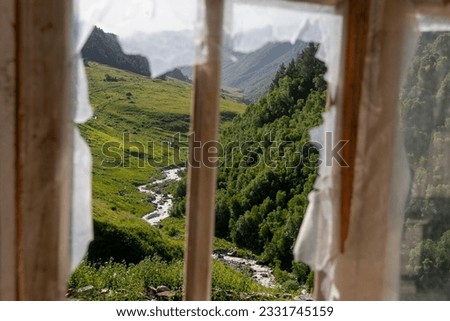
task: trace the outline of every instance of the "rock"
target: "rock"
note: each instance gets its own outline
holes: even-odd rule
[[[89,285],[78,289],[77,292],[79,293],[89,291],[94,289],[94,286],[93,285]]]
[[[147,58],[139,55],[129,55],[124,53],[118,40],[117,35],[110,33],[106,33],[101,28],[95,27],[82,49],[82,56],[85,62],[94,61],[124,70],[130,71],[142,75],[149,77],[151,76],[150,66]],[[118,78],[109,76],[108,81],[121,81]]]
[[[157,293],[157,289],[153,287],[149,287],[145,292],[145,295],[148,297],[155,297]]]
[[[161,298],[168,298],[173,295],[172,294],[170,291],[161,291],[163,292],[158,292],[156,295]]]
[[[157,293],[166,292],[170,292],[170,290],[167,286],[163,285],[161,285],[157,287],[156,291]]]
[[[75,291],[73,288],[69,288],[66,293],[66,295],[65,293],[66,298],[71,296]]]
[[[230,293],[226,293],[226,295],[227,299],[231,300],[234,299],[234,295]]]

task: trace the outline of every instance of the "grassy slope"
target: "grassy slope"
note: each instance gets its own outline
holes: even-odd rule
[[[161,168],[146,161],[165,159],[165,165],[176,165],[170,157],[175,151],[171,148],[161,148],[161,141],[172,141],[174,133],[179,132],[186,143],[181,144],[187,147],[186,133],[189,129],[189,115],[191,99],[191,84],[173,80],[164,81],[151,79],[132,73],[91,62],[87,68],[90,90],[90,98],[96,116],[81,127],[82,134],[90,146],[93,156],[93,203],[94,219],[97,237],[90,250],[90,257],[92,261],[109,259],[112,255],[115,259],[137,262],[147,253],[155,252],[167,259],[181,256],[182,244],[165,238],[161,232],[139,219],[154,209],[151,201],[148,196],[138,191],[137,186],[151,181],[160,176]],[[148,148],[143,149],[139,159],[136,148],[124,146],[122,137],[125,133],[129,134],[129,142],[142,142],[144,147],[150,142],[154,142],[154,148],[151,156]],[[221,110],[229,116],[243,111],[245,106],[229,100],[221,100]],[[120,144],[119,148],[111,149],[124,157],[111,163],[113,159],[105,156],[102,145],[109,142]],[[111,242],[110,238],[125,238],[129,245]],[[104,81],[106,74],[119,81],[113,82]],[[133,247],[137,247],[130,257],[128,251]],[[124,165],[129,161],[129,166]]]
[[[142,76],[91,62],[87,70],[90,89],[90,98],[94,109],[95,117],[81,127],[82,133],[90,146],[94,157],[94,203],[98,208],[106,205],[106,209],[115,208],[117,212],[122,212],[140,217],[152,210],[152,204],[146,201],[146,196],[138,191],[135,186],[148,182],[158,177],[161,169],[147,164],[142,167],[138,167],[137,158],[130,155],[130,168],[125,168],[116,163],[117,167],[113,168],[107,168],[101,165],[103,161],[112,160],[102,154],[102,145],[109,141],[122,143],[123,133],[129,133],[130,141],[147,142],[155,142],[154,156],[149,156],[146,150],[144,157],[157,160],[164,154],[159,143],[172,140],[174,133],[179,132],[185,138],[189,128],[189,117],[191,98],[191,85],[175,80],[166,81],[149,79]],[[244,110],[245,106],[229,100],[222,100],[220,109],[224,112],[240,113]],[[123,80],[116,82],[104,82],[105,74]],[[111,213],[99,211],[93,211],[97,218]],[[173,155],[173,150],[167,150],[169,155]],[[138,150],[131,147],[131,152]],[[122,155],[123,148],[118,150]],[[101,203],[106,200],[107,205]]]
[[[153,210],[153,205],[147,195],[139,192],[137,186],[151,181],[159,177],[162,167],[156,167],[144,162],[143,166],[138,166],[139,157],[132,153],[137,149],[125,150],[125,158],[131,162],[129,168],[122,167],[119,161],[106,163],[109,167],[102,166],[102,162],[110,160],[102,151],[102,145],[110,141],[122,144],[117,150],[120,154],[124,153],[122,138],[124,133],[129,133],[131,141],[145,142],[155,141],[154,155],[150,156],[147,150],[141,159],[155,159],[173,154],[173,148],[163,151],[160,146],[160,142],[170,140],[175,132],[180,132],[184,138],[189,128],[189,115],[191,99],[191,85],[172,79],[166,81],[149,79],[145,77],[91,62],[86,69],[89,81],[91,103],[94,109],[95,117],[80,127],[83,136],[90,146],[93,156],[93,205],[95,232],[95,240],[89,250],[89,263],[82,264],[73,275],[69,284],[74,289],[93,284],[97,290],[107,286],[116,294],[107,298],[100,295],[95,290],[88,293],[72,292],[71,297],[82,299],[145,299],[145,288],[151,285],[170,284],[175,288],[181,288],[182,263],[184,240],[184,218],[168,218],[158,229],[141,220],[142,216]],[[216,261],[213,285],[217,291],[216,299],[224,298],[221,291],[230,289],[237,292],[266,291],[243,275]],[[221,99],[221,110],[223,119],[244,111],[245,106],[230,100]],[[91,267],[92,263],[108,261],[111,256],[117,262],[137,263],[130,267],[129,275],[134,275],[136,279],[131,280],[123,270],[125,266],[119,263],[112,263],[99,269]],[[232,244],[218,238],[215,242],[215,248],[230,248]],[[113,275],[120,275],[123,271],[122,280],[110,280],[111,275],[104,271],[114,271]],[[106,74],[119,80],[115,82],[104,81]],[[154,271],[145,274],[142,269]],[[169,161],[167,165],[180,165]],[[177,275],[175,283],[171,278]],[[141,261],[149,256],[154,258]],[[120,292],[114,292],[116,288],[120,288]]]

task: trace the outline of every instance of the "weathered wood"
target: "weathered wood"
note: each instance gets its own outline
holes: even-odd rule
[[[333,6],[335,6],[342,2],[342,0],[291,0],[291,1],[307,3],[322,5]]]
[[[411,0],[412,5],[413,5],[416,12],[421,14],[433,16],[438,17],[450,17],[450,0]]]
[[[16,269],[15,258],[16,254],[15,245],[15,154],[15,115],[16,111],[15,98],[16,94],[15,87],[16,83],[15,70],[15,36],[14,32],[15,16],[15,4],[14,0],[0,0],[0,42],[2,45],[0,52],[0,118],[1,122],[0,131],[0,150],[2,154],[0,162],[0,300],[16,300],[16,290],[15,277]]]
[[[448,7],[450,3],[450,0],[410,0],[417,8],[421,13],[436,15],[450,15],[450,8],[445,8]],[[334,6],[336,7],[343,3],[347,2],[343,0],[291,0],[291,1],[307,3],[315,4],[320,5]]]
[[[322,292],[321,287],[322,283],[324,279],[325,275],[323,271],[315,271],[314,274],[314,290],[313,288],[314,299],[317,301],[321,301],[326,300],[326,298]]]
[[[223,0],[206,0],[206,32],[204,36],[204,45],[207,53],[206,62],[195,66],[194,73],[193,103],[191,120],[192,132],[190,146],[188,182],[187,221],[186,231],[187,231],[184,286],[186,300],[210,300],[211,286],[212,245],[214,233],[214,211],[217,168],[211,161],[212,156],[217,155],[217,151],[213,153],[207,150],[216,146],[218,135],[220,91],[220,62],[222,34]]]
[[[450,4],[450,0],[411,0],[412,3],[417,6],[424,7],[441,7]]]
[[[398,116],[398,103],[405,42],[410,28],[408,21],[410,7],[408,0],[377,0],[370,3],[368,45],[365,54],[363,80],[360,84],[361,95],[357,131],[358,140],[356,147],[353,176],[354,176],[350,209],[349,233],[344,252],[337,257],[335,272],[335,281],[342,300],[382,300],[398,298],[398,293],[401,229],[401,223],[392,222],[401,219],[401,213],[397,213],[399,200],[392,198],[396,191],[393,178],[397,173],[393,170],[400,144],[397,140]],[[343,192],[342,197],[349,197]]]
[[[357,139],[359,110],[361,101],[361,96],[362,84],[368,40],[368,26],[371,0],[347,0],[347,4],[345,19],[346,23],[345,48],[344,55],[345,53],[344,85],[342,109],[341,139],[349,142],[343,147],[342,154],[343,158],[348,166],[341,166],[341,206],[340,210],[341,218],[340,226],[341,230],[340,248],[343,253],[349,230],[350,215],[350,211],[353,192],[354,167]]]
[[[72,97],[70,91],[71,56],[70,51],[72,1],[48,0],[35,1],[17,0],[17,75],[18,79],[17,158],[17,186],[18,258],[18,300],[58,300],[64,298],[69,270],[69,219],[71,204],[72,143],[73,139],[72,110]]]

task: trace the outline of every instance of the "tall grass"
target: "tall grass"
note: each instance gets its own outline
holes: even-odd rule
[[[151,294],[150,287],[156,288],[161,285],[167,286],[171,291],[170,300],[181,300],[183,295],[183,263],[180,259],[169,263],[158,257],[145,259],[137,264],[116,263],[112,261],[98,266],[83,262],[72,275],[69,282],[69,299],[82,300],[146,300],[159,298]],[[261,293],[265,299],[278,299],[283,292],[278,289],[268,289],[258,284],[246,275],[229,267],[218,261],[214,261],[212,279],[212,300],[221,300],[261,299]]]

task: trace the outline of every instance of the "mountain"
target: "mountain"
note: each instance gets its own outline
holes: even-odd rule
[[[120,38],[121,43],[128,53],[139,54],[144,55],[149,61],[153,75],[158,76],[170,71],[177,67],[191,65],[194,60],[195,50],[195,44],[193,31],[187,30],[179,31],[165,31],[153,33],[145,33],[141,32],[128,36]]]
[[[95,27],[82,50],[82,56],[85,61],[92,61],[104,64],[124,70],[136,73],[141,75],[150,77],[151,75],[149,63],[145,57],[138,55],[129,55],[124,53],[116,35],[111,33],[105,33],[102,29]]]
[[[269,43],[257,51],[247,54],[236,54],[238,61],[234,62],[230,60],[224,61],[222,72],[222,81],[224,85],[240,89],[243,91],[246,98],[251,101],[255,101],[269,90],[270,85],[277,71],[281,64],[287,64],[297,57],[299,53],[305,49],[306,43],[298,40],[294,45],[286,42],[282,43]]]
[[[245,50],[245,52],[232,52],[228,49],[224,48],[222,68],[222,87],[225,91],[235,93],[242,97],[241,101],[252,102],[256,101],[269,90],[270,84],[275,75],[278,68],[281,64],[287,64],[297,57],[300,52],[305,49],[306,43],[298,41],[293,44],[289,42],[274,42],[266,44],[256,51],[246,53],[251,48],[256,47],[260,44],[261,40],[269,37],[271,30],[259,29],[245,33],[233,36],[233,40],[225,40],[225,44],[231,41],[236,41],[239,50]],[[192,31],[182,30],[180,31],[166,31],[148,34],[138,33],[127,37],[121,38],[121,42],[128,52],[145,54],[150,62],[153,73],[159,75],[167,76],[186,81],[179,73],[180,70],[188,79],[192,79],[192,64],[194,60],[195,46],[194,35]],[[249,38],[255,40],[250,42]]]
[[[293,44],[286,42],[278,42],[270,43],[255,51],[250,53],[243,53],[235,52],[230,55],[234,58],[224,60],[222,66],[222,87],[228,87],[235,88],[241,91],[248,102],[252,102],[256,101],[268,91],[273,78],[281,64],[287,64],[297,57],[306,47],[306,42],[298,41]],[[192,79],[192,67],[182,67],[181,71]]]
[[[180,69],[176,68],[156,78],[163,80],[167,80],[167,78],[171,78],[186,82],[191,83],[191,79],[189,79],[186,75],[182,73]]]

